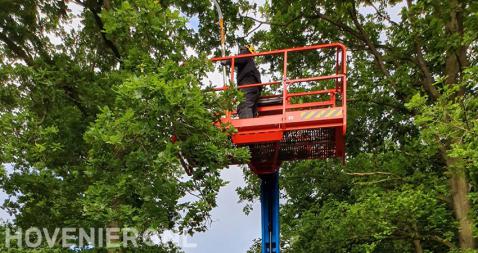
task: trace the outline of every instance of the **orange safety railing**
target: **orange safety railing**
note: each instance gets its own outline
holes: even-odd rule
[[[298,110],[306,108],[325,106],[330,106],[334,107],[336,103],[335,94],[340,92],[341,98],[342,114],[344,118],[343,129],[345,135],[346,123],[346,111],[347,107],[346,92],[347,85],[346,74],[346,47],[340,43],[332,43],[328,44],[324,44],[301,47],[277,50],[247,54],[213,58],[210,60],[214,62],[223,61],[230,61],[230,82],[234,84],[234,79],[235,59],[244,58],[273,55],[283,55],[283,63],[282,80],[254,84],[250,84],[238,86],[239,89],[253,87],[279,85],[282,84],[282,114],[285,115],[286,111],[290,109],[294,109]],[[287,79],[288,54],[296,52],[318,50],[324,49],[336,49],[335,74],[310,77],[291,79]],[[335,80],[336,85],[335,89],[329,89],[316,91],[296,92],[289,92],[289,86],[296,83],[320,81]],[[330,97],[329,101],[320,101],[294,104],[290,103],[290,99],[294,97],[299,97],[315,95],[320,95],[329,93]],[[216,91],[226,90],[230,87],[225,83],[222,87],[215,88]],[[228,122],[231,118],[231,112],[227,112],[225,117]]]

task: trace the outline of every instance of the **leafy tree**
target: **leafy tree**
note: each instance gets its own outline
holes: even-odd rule
[[[193,3],[181,1],[132,0],[128,1],[96,0],[61,1],[29,0],[25,1],[1,1],[0,22],[0,134],[0,160],[3,166],[0,183],[9,196],[3,207],[15,216],[14,224],[21,227],[136,227],[142,230],[152,228],[160,232],[168,229],[191,233],[205,229],[219,189],[224,183],[219,176],[220,169],[229,164],[230,160],[245,161],[248,152],[233,147],[228,139],[226,129],[221,130],[212,125],[230,104],[228,97],[205,91],[200,81],[211,68],[205,57],[219,42],[198,40],[202,35],[211,31],[215,26],[215,14],[209,1],[197,1]],[[187,26],[187,16],[198,15],[202,25],[197,32]],[[185,50],[203,47],[210,50],[194,57],[187,54]],[[228,11],[237,12],[239,7],[228,1]]]
[[[271,49],[339,41],[349,47],[348,96],[349,94],[347,146],[347,165],[343,167],[331,161],[297,162],[286,164],[282,169],[281,181],[285,202],[282,206],[282,227],[285,252],[453,252],[475,250],[476,212],[476,137],[477,114],[476,101],[477,18],[478,4],[474,1],[281,1],[268,2],[262,9],[263,23],[268,23],[272,29],[254,34],[254,40],[260,43],[262,49]],[[301,61],[291,63],[290,68],[302,71],[313,71],[319,62],[302,56]],[[245,201],[258,195],[252,179],[249,186],[239,191]]]

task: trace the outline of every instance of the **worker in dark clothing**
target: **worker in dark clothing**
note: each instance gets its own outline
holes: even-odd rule
[[[241,58],[235,59],[235,67],[237,67],[237,82],[238,86],[249,84],[254,84],[261,83],[261,78],[260,73],[257,68],[255,63],[253,57],[248,58]],[[244,100],[238,105],[237,112],[240,118],[251,118],[257,116],[257,102],[260,96],[262,88],[261,85],[257,87],[252,87],[241,89],[245,96]],[[245,45],[240,48],[240,54],[251,54],[255,52],[255,51],[252,45]],[[231,65],[230,61],[221,63],[227,65]]]

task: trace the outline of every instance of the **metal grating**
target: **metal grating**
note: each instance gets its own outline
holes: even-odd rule
[[[319,128],[317,129],[310,129],[285,132],[282,141],[279,143],[263,143],[248,145],[251,153],[251,162],[265,162],[273,160],[275,156],[276,149],[280,147],[278,159],[281,161],[309,159],[324,159],[336,156],[335,133],[335,128]]]
[[[251,155],[251,162],[261,162],[259,163],[271,161],[275,156],[276,147],[278,146],[278,143],[258,143],[260,144],[255,144],[249,145],[249,147]]]
[[[280,144],[280,152],[279,159],[283,161],[289,160],[310,159],[324,159],[335,156],[336,151],[335,140],[335,128],[321,128],[317,129],[311,129],[292,131],[284,133],[284,137]]]

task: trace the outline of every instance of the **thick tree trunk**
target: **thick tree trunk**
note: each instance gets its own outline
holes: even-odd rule
[[[475,249],[475,242],[473,236],[473,222],[470,216],[470,201],[468,197],[469,189],[466,174],[466,169],[463,165],[458,165],[458,161],[454,158],[448,157],[445,150],[443,153],[450,176],[449,180],[453,207],[456,218],[459,223],[459,244],[461,249]],[[462,45],[457,47],[452,47],[447,50],[446,55],[445,69],[446,77],[445,83],[448,85],[455,85],[460,82],[461,74],[468,65],[468,60],[466,57],[466,45]],[[449,19],[445,27],[447,34],[451,37],[455,36],[464,37],[463,12],[464,8],[463,4],[458,0],[449,0]],[[465,95],[463,89],[457,93],[457,97]],[[452,143],[449,143],[445,149],[449,149]]]
[[[473,228],[473,222],[469,216],[470,212],[470,203],[468,197],[469,190],[465,172],[464,169],[454,168],[454,159],[447,159],[447,166],[451,169],[450,184],[453,204],[453,208],[455,213],[456,218],[459,223],[459,242],[460,248],[465,249],[473,249],[475,245],[472,228]]]
[[[415,252],[418,253],[422,253],[424,252],[422,247],[421,245],[421,241],[417,239],[418,240],[413,240],[413,243],[415,248]]]

